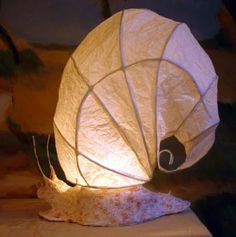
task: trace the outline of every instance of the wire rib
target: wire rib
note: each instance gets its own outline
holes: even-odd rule
[[[58,132],[62,138],[71,149],[75,151],[76,155],[80,154],[86,158],[90,161],[103,168],[107,170],[111,171],[120,175],[121,175],[140,181],[148,181],[148,180],[140,178],[141,177],[137,177],[130,174],[125,174],[120,171],[117,171],[103,165],[95,161],[87,156],[81,151],[77,150],[76,152],[76,150],[64,137],[60,132],[57,127],[57,126],[54,121],[54,125],[58,131]]]
[[[92,86],[89,85],[86,80],[84,75],[80,72],[73,58],[72,59],[77,72],[90,89],[90,91],[94,96],[97,102],[104,111],[108,115],[112,122],[114,126],[124,141],[131,149],[138,158],[136,151],[135,150],[130,143],[128,139],[124,133],[120,128],[116,121],[113,117],[109,112],[105,105],[103,104],[101,100],[94,91]],[[145,167],[141,166],[143,169],[146,174],[146,172]],[[82,106],[80,106],[79,113],[81,113],[80,111],[82,110]]]
[[[134,176],[130,174],[125,173],[121,171],[119,171],[109,168],[108,167],[101,164],[102,163],[97,162],[90,158],[82,152],[81,151],[77,151],[79,152],[77,153],[81,155],[89,161],[107,170],[125,177],[133,179],[138,181],[145,182],[149,181],[149,179],[147,180],[148,179],[143,179],[140,177]]]
[[[122,23],[124,12],[123,10],[122,12],[120,22],[119,40],[120,56],[122,72],[123,72],[128,89],[129,93],[130,100],[132,104],[136,119],[136,121],[138,125],[144,146],[148,161],[149,169],[149,175],[151,175],[152,170],[151,165],[150,156],[147,145],[144,135],[143,130],[141,124],[141,120],[138,113],[135,103],[133,99],[131,90],[129,82],[127,77],[127,73],[125,68],[124,57],[122,42],[122,31],[123,33]],[[144,165],[140,159],[138,155],[137,158],[141,166],[145,169]]]
[[[84,180],[87,185],[89,184],[87,183],[86,180],[83,175],[81,171],[79,165],[78,167],[77,154],[75,147],[72,146],[62,134],[59,129],[55,121],[53,123],[54,127],[60,136],[67,145],[75,152],[76,158],[77,170],[78,168],[79,173]],[[60,161],[58,158],[59,162],[60,162]]]

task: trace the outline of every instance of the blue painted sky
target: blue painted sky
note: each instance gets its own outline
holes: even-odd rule
[[[2,0],[2,6],[0,12],[0,20],[14,36],[25,39],[30,42],[46,44],[78,45],[89,31],[102,21],[97,0],[45,0],[41,1],[29,0]],[[196,37],[200,40],[211,38],[218,32],[219,28],[217,18],[217,14],[221,5],[220,0],[110,0],[111,7],[113,13],[125,8],[148,8],[155,11],[159,14],[173,19],[179,21],[187,23]]]

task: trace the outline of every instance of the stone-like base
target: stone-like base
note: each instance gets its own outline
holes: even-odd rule
[[[57,221],[74,222],[83,225],[102,226],[106,226],[129,225],[143,222],[154,219],[161,216],[169,214],[176,213],[183,211],[189,207],[190,203],[174,197],[170,194],[156,193],[150,191],[142,186],[131,187],[115,189],[97,189],[86,187],[77,186],[73,187],[68,186],[54,175],[52,179],[47,179],[45,176],[45,185],[39,188],[38,193],[38,197],[45,200],[50,203],[51,209],[45,212],[40,212],[40,216],[50,221]]]

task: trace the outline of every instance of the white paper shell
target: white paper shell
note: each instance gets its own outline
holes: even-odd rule
[[[160,169],[165,170],[159,163],[159,147],[161,141],[170,136],[174,136],[184,145],[186,153],[186,161],[178,169],[186,168],[192,165],[205,155],[214,142],[215,129],[219,121],[217,106],[217,76],[210,59],[194,38],[186,25],[168,19],[148,10],[140,9],[132,9],[117,13],[94,29],[84,40],[75,51],[65,67],[59,92],[59,98],[54,119],[54,128],[58,158],[68,180],[74,183],[97,187],[123,187],[145,183],[151,179],[154,170],[158,163]]]

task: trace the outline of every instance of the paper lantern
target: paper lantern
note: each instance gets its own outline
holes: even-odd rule
[[[217,106],[217,76],[210,59],[194,38],[186,24],[182,24],[163,17],[149,10],[137,9],[131,9],[117,13],[94,29],[84,40],[69,59],[64,71],[59,92],[59,98],[54,119],[54,129],[58,158],[67,180],[77,185],[77,195],[88,204],[78,207],[77,211],[86,209],[90,211],[82,217],[70,217],[72,221],[84,224],[102,225],[125,224],[135,223],[150,219],[165,214],[181,211],[187,207],[188,203],[168,195],[164,197],[144,189],[141,185],[151,180],[157,165],[159,169],[170,172],[160,165],[160,157],[163,152],[168,152],[171,158],[175,158],[175,151],[160,151],[160,142],[173,135],[184,146],[186,155],[185,162],[179,166],[176,170],[190,167],[206,154],[214,142],[215,130],[219,121]],[[119,218],[110,223],[108,217],[92,218],[91,207],[96,208],[95,199],[99,196],[104,198],[106,212],[111,209]],[[129,195],[143,207],[131,207],[139,216],[130,211],[126,214],[127,220],[120,218],[122,214],[117,211],[123,208],[127,209],[127,205],[121,205],[121,200],[126,200]],[[174,208],[160,212],[160,200],[168,200],[167,196],[172,199],[171,204]],[[142,200],[148,200],[155,200],[156,205],[150,204],[142,206]],[[114,195],[119,197],[118,209],[114,209]],[[60,184],[57,189],[72,190],[56,179]],[[40,196],[46,196],[44,190]],[[68,220],[64,215],[63,220]]]

